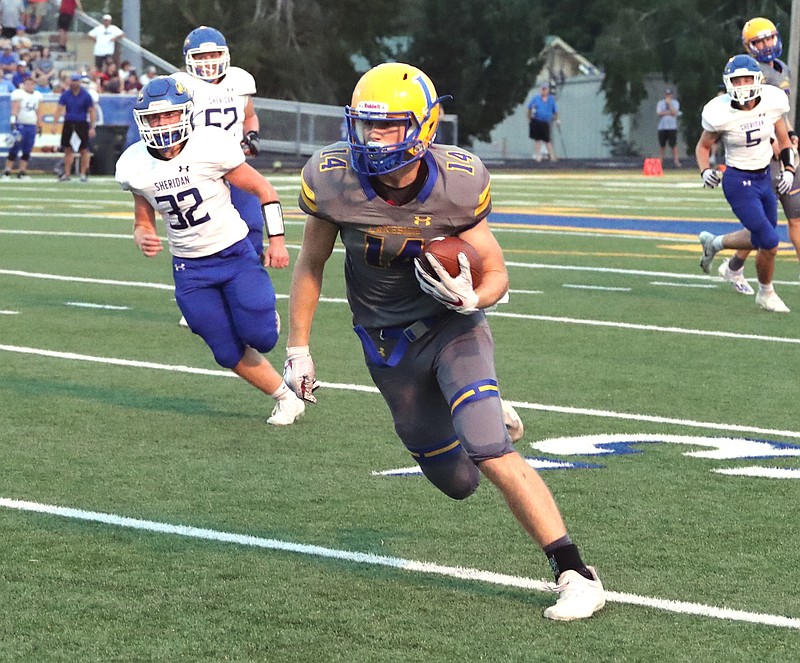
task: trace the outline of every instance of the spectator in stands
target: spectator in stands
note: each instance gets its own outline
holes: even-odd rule
[[[30,51],[33,45],[31,40],[26,33],[26,27],[21,24],[17,26],[15,35],[11,39],[12,46],[15,51],[19,53],[23,51]]]
[[[129,72],[133,69],[135,69],[132,64],[127,60],[123,60],[119,66],[118,73],[120,80],[124,83],[128,76]]]
[[[116,42],[124,37],[124,33],[119,27],[112,24],[112,17],[109,13],[102,16],[102,23],[91,30],[87,33],[89,37],[95,41],[94,51],[95,63],[98,68],[102,68],[102,65],[108,55],[114,58],[115,52]]]
[[[0,80],[0,94],[11,94],[16,88],[11,80],[13,75],[10,73],[5,73]]]
[[[15,87],[15,88],[19,88],[22,84],[24,80],[30,77],[30,72],[29,72],[27,63],[23,60],[20,60],[17,64],[16,70],[12,77],[12,81]]]
[[[39,32],[43,19],[48,14],[49,0],[27,0],[27,17],[26,30],[28,34],[36,34]]]
[[[127,78],[124,82],[124,92],[130,94],[137,94],[139,90],[143,87],[135,70],[131,70],[129,73]]]
[[[20,59],[18,54],[13,49],[9,38],[2,42],[2,52],[0,52],[0,66],[3,74],[9,74],[13,75],[16,71],[16,66]]]
[[[121,89],[121,84],[117,65],[112,61],[106,63],[99,77],[100,91],[104,93],[119,93]]]
[[[59,33],[59,47],[61,51],[66,51],[67,43],[67,35],[72,26],[74,16],[76,9],[83,12],[83,9],[80,0],[61,0],[57,25]]]
[[[43,74],[39,73],[40,74],[34,74],[35,90],[43,94],[48,94],[52,92],[52,88],[49,80],[47,76]]]
[[[17,26],[25,23],[25,19],[26,15],[23,0],[0,0],[0,24],[2,27],[0,30],[0,37],[9,39],[15,36],[17,32]]]
[[[77,134],[80,140],[80,180],[84,183],[88,181],[88,172],[90,157],[90,139],[94,138],[95,134],[96,115],[95,104],[90,93],[81,86],[83,76],[79,73],[73,73],[70,77],[69,89],[65,90],[60,96],[55,116],[56,124],[64,118],[61,140],[61,146],[65,153],[63,174],[59,177],[59,181],[65,182],[69,181],[74,161],[74,151],[71,144],[73,133]]]
[[[157,70],[155,66],[151,65],[146,68],[144,75],[143,73],[139,78],[139,81],[144,88],[151,80],[157,76]]]
[[[48,77],[54,72],[54,63],[51,56],[51,51],[49,47],[44,47],[36,59],[31,64],[32,70],[34,74],[42,74]]]

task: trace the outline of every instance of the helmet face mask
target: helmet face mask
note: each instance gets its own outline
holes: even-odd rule
[[[353,169],[360,173],[371,176],[389,174],[423,157],[435,136],[440,114],[440,104],[447,97],[437,98],[435,89],[429,78],[417,68],[401,63],[386,63],[372,69],[362,76],[354,91],[351,105],[344,107]],[[396,142],[385,142],[374,138],[375,133],[399,138]]]
[[[757,62],[752,57],[745,55],[737,55],[729,60],[723,72],[723,79],[727,92],[731,99],[741,104],[757,98],[761,93],[764,77]],[[752,77],[752,83],[743,85],[735,85],[734,80],[743,77]]]
[[[148,147],[162,150],[175,146],[187,140],[193,128],[191,122],[193,102],[185,88],[175,79],[168,77],[157,77],[148,83],[141,91],[134,105],[133,114],[142,139]],[[155,117],[166,113],[177,113],[176,117],[170,124],[151,123]]]
[[[188,34],[184,42],[183,52],[187,71],[191,75],[206,81],[214,81],[222,77],[226,72],[230,64],[230,53],[224,36],[218,30],[205,26],[201,26]],[[215,54],[215,57],[206,57],[206,54]]]
[[[771,62],[780,56],[782,52],[782,42],[778,30],[774,23],[766,18],[759,17],[752,19],[745,24],[742,30],[742,43],[747,53],[758,61],[765,63]],[[757,46],[756,42],[761,42]]]

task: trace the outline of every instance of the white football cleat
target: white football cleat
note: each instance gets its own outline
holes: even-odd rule
[[[758,306],[763,309],[770,312],[789,313],[790,309],[785,304],[779,296],[774,291],[767,293],[760,291],[756,295],[755,301]]]
[[[729,260],[725,259],[718,269],[719,275],[726,281],[731,283],[736,292],[745,295],[753,295],[755,292],[743,275],[743,268],[737,271],[729,269]]]
[[[588,567],[594,579],[589,580],[576,571],[570,570],[563,572],[552,587],[553,591],[558,592],[559,596],[555,604],[544,610],[544,617],[552,620],[569,621],[588,618],[605,606],[605,594],[602,584],[593,567]]]
[[[185,317],[183,316],[182,316],[179,322],[179,325],[180,327],[189,328],[188,322],[187,322]]]
[[[292,424],[305,413],[305,405],[304,401],[291,392],[290,396],[281,399],[277,401],[270,417],[268,418],[267,423],[277,426],[287,426]]]
[[[501,407],[502,407],[504,423],[513,443],[515,443],[524,436],[524,426],[521,419],[513,407],[505,401],[501,399]]]
[[[715,256],[718,251],[713,246],[713,242],[715,235],[709,232],[703,231],[698,236],[699,241],[703,248],[703,255],[700,260],[700,268],[707,274],[709,274],[711,265]]]

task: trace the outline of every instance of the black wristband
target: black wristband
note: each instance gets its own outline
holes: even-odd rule
[[[780,151],[779,158],[785,169],[790,170],[794,172],[795,165],[794,160],[794,152],[792,148],[785,148]]]

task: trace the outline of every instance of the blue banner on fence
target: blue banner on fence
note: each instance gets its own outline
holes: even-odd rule
[[[140,137],[133,118],[132,110],[136,95],[104,94],[99,96],[98,124],[125,125],[129,127],[127,137],[126,146],[138,141]],[[52,152],[57,151],[60,145],[61,125],[54,122],[59,95],[53,94],[45,94],[42,108],[43,112],[43,130],[41,135],[37,137],[34,152]],[[11,111],[11,101],[10,94],[0,94],[0,154],[7,154],[11,137],[10,117]]]

